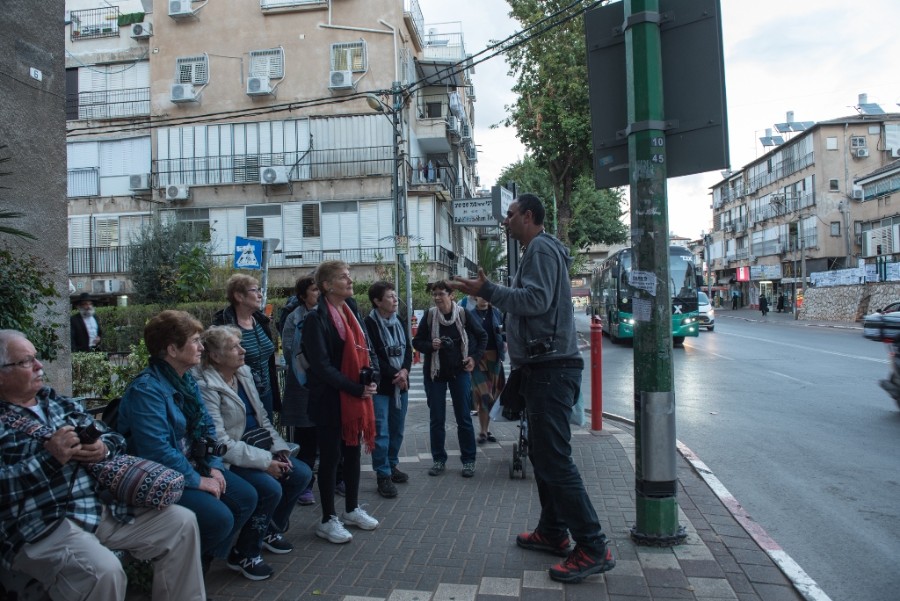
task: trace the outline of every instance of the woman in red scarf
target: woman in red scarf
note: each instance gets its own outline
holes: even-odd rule
[[[374,446],[375,428],[373,401],[379,379],[378,364],[369,346],[353,296],[353,288],[348,265],[341,261],[325,261],[316,270],[316,283],[321,292],[318,305],[306,318],[302,343],[303,351],[308,361],[309,416],[316,426],[320,457],[318,479],[323,517],[316,531],[317,536],[335,543],[346,543],[353,539],[343,524],[353,525],[365,530],[374,530],[379,523],[359,506],[358,499],[360,476],[361,444],[369,453]],[[334,500],[337,465],[343,458],[343,476],[346,487],[345,511],[339,519],[336,512]]]

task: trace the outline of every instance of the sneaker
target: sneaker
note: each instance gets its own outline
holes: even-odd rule
[[[399,470],[396,466],[392,466],[391,471],[391,481],[395,483],[406,483],[410,477],[405,473]]]
[[[336,483],[335,490],[336,493],[341,496],[346,496],[346,486],[344,481],[339,481],[341,482]]]
[[[297,504],[304,506],[315,505],[315,500],[313,491],[311,487],[309,487],[302,493],[298,499]]]
[[[263,538],[262,545],[263,549],[276,554],[283,554],[290,553],[294,548],[292,544],[284,538],[282,534],[278,533],[270,533]]]
[[[518,546],[525,549],[546,552],[562,557],[568,557],[570,542],[568,536],[564,536],[560,539],[554,540],[549,539],[537,531],[519,534],[516,538],[516,542]]]
[[[249,557],[244,556],[236,549],[232,549],[226,561],[227,567],[232,570],[241,573],[245,578],[255,581],[259,581],[267,579],[273,575],[274,571],[269,565],[264,562],[261,556]]]
[[[386,498],[392,498],[397,496],[398,492],[390,477],[382,476],[377,477],[377,488],[380,495]]]
[[[352,541],[352,535],[344,526],[337,516],[331,516],[329,521],[319,524],[316,529],[316,535],[329,541],[336,544],[346,543]]]
[[[616,564],[608,547],[604,546],[598,555],[585,551],[581,546],[576,546],[569,556],[562,562],[550,568],[549,573],[551,579],[557,581],[565,583],[579,583],[589,575],[602,573],[613,569]]]
[[[342,514],[342,519],[344,523],[356,526],[364,530],[373,530],[378,527],[379,523],[376,519],[366,513],[361,507],[358,507],[351,512]]]
[[[473,477],[475,473],[475,462],[470,462],[468,463],[463,463],[463,467],[461,473],[462,477],[469,478]]]
[[[437,476],[443,473],[445,469],[445,462],[441,461],[435,461],[432,467],[428,471],[429,476]]]

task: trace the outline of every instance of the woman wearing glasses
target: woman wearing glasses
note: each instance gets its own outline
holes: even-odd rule
[[[230,306],[214,314],[213,325],[231,325],[239,328],[242,334],[241,345],[246,351],[245,362],[250,368],[258,395],[270,421],[274,423],[273,410],[281,411],[281,399],[276,370],[275,355],[276,348],[270,328],[270,320],[261,310],[262,293],[258,282],[255,278],[241,274],[234,274],[226,283],[226,293]]]
[[[371,351],[353,294],[353,282],[350,276],[349,265],[341,261],[325,261],[317,268],[315,279],[321,294],[317,307],[305,318],[301,347],[310,366],[307,372],[309,393],[308,412],[315,425],[320,454],[318,480],[323,519],[316,529],[316,535],[333,543],[347,543],[353,539],[343,524],[353,525],[365,530],[374,530],[379,523],[361,508],[358,503],[362,443],[369,451],[374,447],[375,427],[373,400],[379,380],[378,363]],[[337,467],[343,457],[343,476],[346,488],[345,511],[339,519],[336,512],[334,498]]]

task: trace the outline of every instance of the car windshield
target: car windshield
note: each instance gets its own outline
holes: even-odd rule
[[[701,304],[709,304],[709,300],[707,296],[704,292],[699,292],[698,290],[698,303]]]

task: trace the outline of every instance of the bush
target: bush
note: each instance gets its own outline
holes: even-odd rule
[[[33,344],[42,360],[52,360],[56,358],[61,342],[57,333],[61,324],[46,318],[56,304],[58,293],[49,275],[51,271],[42,259],[26,254],[15,254],[7,248],[1,248],[0,253],[0,298],[4,299],[0,305],[0,328],[18,330],[24,333]]]

